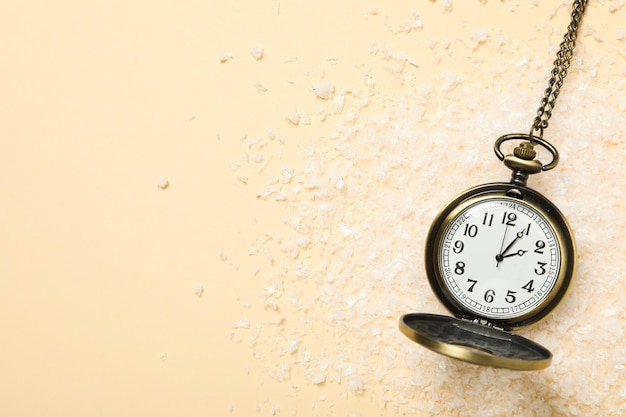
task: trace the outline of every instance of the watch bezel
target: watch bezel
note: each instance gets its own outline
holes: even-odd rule
[[[429,230],[426,243],[425,257],[426,270],[431,288],[442,303],[455,317],[486,320],[495,326],[508,330],[512,330],[533,324],[543,319],[555,309],[565,296],[575,273],[576,255],[575,243],[571,229],[565,218],[558,208],[544,196],[531,188],[509,183],[490,183],[471,188],[458,195],[445,206],[435,218]],[[443,236],[449,225],[460,211],[480,201],[492,198],[502,198],[527,204],[542,214],[554,231],[557,243],[561,253],[561,265],[553,287],[548,296],[535,307],[529,311],[511,318],[495,318],[468,310],[456,300],[445,284],[444,278],[439,267],[439,251],[443,241]]]

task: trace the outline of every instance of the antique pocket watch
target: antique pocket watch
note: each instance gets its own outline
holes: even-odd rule
[[[587,0],[575,0],[571,22],[557,56],[548,86],[529,134],[511,134],[500,137],[494,144],[495,153],[513,173],[510,182],[489,183],[472,188],[457,196],[440,211],[431,225],[427,238],[425,254],[426,271],[430,285],[437,297],[455,317],[418,313],[405,314],[400,318],[399,329],[412,340],[438,353],[476,364],[520,370],[537,370],[550,366],[552,355],[548,349],[530,340],[510,332],[539,321],[552,312],[565,295],[574,275],[576,255],[573,234],[566,220],[557,207],[541,194],[526,185],[529,175],[555,168],[559,161],[559,154],[555,147],[542,138],[573,54],[577,31]],[[544,164],[535,158],[537,144],[552,155],[550,163]],[[506,141],[519,141],[513,153],[505,156],[500,148]]]
[[[437,352],[474,363],[513,369],[542,369],[550,364],[552,355],[547,349],[527,339],[506,332],[537,322],[550,313],[564,297],[574,273],[576,256],[573,235],[567,222],[556,206],[538,192],[526,186],[527,175],[554,167],[558,161],[558,153],[550,144],[538,137],[533,137],[534,141],[549,150],[553,156],[553,161],[545,165],[534,159],[535,153],[526,135],[512,134],[497,139],[495,147],[496,153],[513,172],[511,182],[485,184],[467,190],[448,203],[436,217],[428,233],[425,258],[427,275],[432,289],[443,304],[457,318],[417,313],[404,315],[400,321],[400,328],[409,338]],[[522,140],[511,155],[503,156],[499,146],[507,140]]]

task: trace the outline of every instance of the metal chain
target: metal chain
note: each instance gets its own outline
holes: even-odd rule
[[[548,127],[548,121],[552,115],[552,111],[555,107],[555,103],[568,71],[575,47],[576,40],[578,36],[578,30],[581,19],[589,0],[574,0],[572,7],[571,20],[554,62],[554,67],[551,72],[551,76],[548,82],[548,86],[545,92],[530,131],[530,142],[534,144],[533,132],[538,131],[541,138],[544,130]]]

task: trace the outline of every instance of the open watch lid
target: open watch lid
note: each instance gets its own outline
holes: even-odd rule
[[[450,357],[475,364],[515,370],[537,370],[546,368],[551,364],[552,354],[548,349],[528,339],[479,323],[447,316],[421,313],[413,313],[404,315],[400,318],[399,325],[401,331],[412,340],[433,351]]]

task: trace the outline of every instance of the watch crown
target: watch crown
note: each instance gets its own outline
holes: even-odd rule
[[[521,142],[518,146],[514,148],[513,153],[518,158],[526,160],[532,160],[536,157],[536,152],[533,147],[533,146],[530,142],[524,141],[526,142]]]

